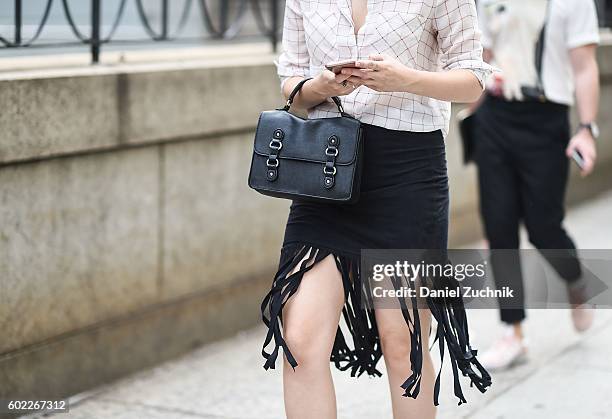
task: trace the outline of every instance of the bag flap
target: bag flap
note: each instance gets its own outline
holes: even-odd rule
[[[339,153],[336,159],[336,165],[349,165],[355,161],[359,144],[360,130],[360,121],[349,117],[339,117],[315,119],[302,119],[284,110],[262,111],[257,128],[254,147],[255,153],[264,156],[270,154],[270,142],[273,138],[274,131],[280,128],[283,132],[282,147],[279,153],[279,159],[290,159],[323,163],[327,160],[325,152],[328,145],[329,136],[335,135],[339,140],[338,149]]]

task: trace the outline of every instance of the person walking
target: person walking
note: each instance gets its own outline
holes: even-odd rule
[[[263,349],[266,369],[273,368],[281,347],[284,354],[283,371],[284,400],[287,418],[336,418],[336,401],[329,363],[354,375],[381,376],[376,366],[383,354],[388,374],[394,418],[434,418],[439,389],[428,348],[431,312],[427,310],[365,309],[361,307],[362,278],[359,270],[361,249],[447,249],[449,195],[444,140],[449,129],[450,101],[472,102],[479,97],[491,69],[483,60],[474,0],[397,1],[392,0],[286,0],[281,56],[275,62],[285,98],[299,82],[307,79],[292,105],[308,111],[309,118],[337,117],[338,112],[330,97],[340,96],[344,111],[361,121],[364,134],[364,160],[359,201],[353,205],[292,201],[287,222],[278,271],[261,307],[268,330]],[[463,306],[434,310],[439,340],[446,345],[455,377],[455,394],[461,403],[466,402],[458,380],[464,375],[483,392],[490,384],[490,375],[481,367],[469,343],[465,313]],[[356,61],[336,73],[325,68],[327,63],[343,61]],[[340,317],[345,319],[346,329],[339,327]]]
[[[519,223],[523,221],[531,242],[544,256],[567,284],[574,325],[579,332],[588,329],[593,322],[593,312],[584,305],[584,289],[576,247],[563,226],[565,193],[567,185],[570,159],[576,159],[580,164],[583,177],[591,173],[596,161],[596,142],[599,132],[596,122],[599,97],[599,83],[596,47],[599,41],[598,24],[595,5],[592,0],[479,0],[479,18],[483,33],[484,57],[503,71],[489,86],[484,99],[474,114],[474,157],[478,168],[481,217],[492,254],[491,261],[497,289],[507,286],[515,290],[515,298],[510,300],[499,299],[501,321],[508,326],[503,336],[488,350],[481,355],[481,363],[490,370],[506,369],[526,359],[527,347],[522,325],[525,318],[523,282],[518,252],[495,252],[495,249],[519,249]],[[574,103],[574,90],[580,123],[574,134],[570,133],[568,110]],[[566,249],[563,258],[553,257],[549,249]]]

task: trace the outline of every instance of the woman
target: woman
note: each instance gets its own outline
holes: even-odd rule
[[[294,100],[294,106],[308,110],[310,118],[339,116],[330,97],[340,95],[345,111],[361,121],[364,128],[364,162],[359,203],[347,205],[296,202],[292,204],[286,228],[279,269],[271,290],[262,303],[263,319],[269,329],[264,345],[265,369],[273,368],[281,347],[285,355],[283,376],[286,414],[290,418],[336,418],[336,403],[329,362],[354,375],[382,375],[375,367],[383,353],[386,364],[395,418],[434,418],[439,383],[434,383],[434,369],[428,350],[428,333],[431,314],[429,310],[407,310],[361,309],[360,296],[362,283],[359,273],[360,249],[447,249],[448,191],[444,139],[449,127],[450,101],[473,102],[480,96],[491,67],[483,63],[474,0],[287,0],[284,20],[283,51],[276,64],[286,98],[300,80],[310,77]],[[458,376],[463,373],[483,392],[490,383],[490,377],[479,365],[469,344],[464,307],[429,305],[438,324],[437,337],[447,345],[455,378],[455,395],[464,403]],[[346,68],[338,75],[324,68],[327,63],[350,59],[357,60],[355,68]],[[347,342],[338,324],[341,316],[345,319],[352,339]]]

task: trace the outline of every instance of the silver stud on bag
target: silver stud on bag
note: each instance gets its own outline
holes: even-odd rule
[[[280,139],[284,138],[284,132],[280,129],[276,129],[273,134],[273,138],[276,139]]]

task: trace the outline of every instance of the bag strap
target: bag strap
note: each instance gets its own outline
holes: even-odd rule
[[[551,0],[546,0],[546,11],[544,23],[542,28],[540,34],[538,41],[536,45],[536,51],[535,64],[537,75],[537,87],[541,90],[539,91],[544,91],[543,80],[543,61],[545,46],[545,40],[548,26],[549,22],[551,5]]]
[[[282,110],[289,111],[295,97],[302,87],[307,81],[312,79],[312,77],[308,77],[303,79],[295,86],[288,99],[285,106]],[[340,98],[336,96],[330,97],[336,105],[340,113],[344,116],[349,116],[344,111]]]

